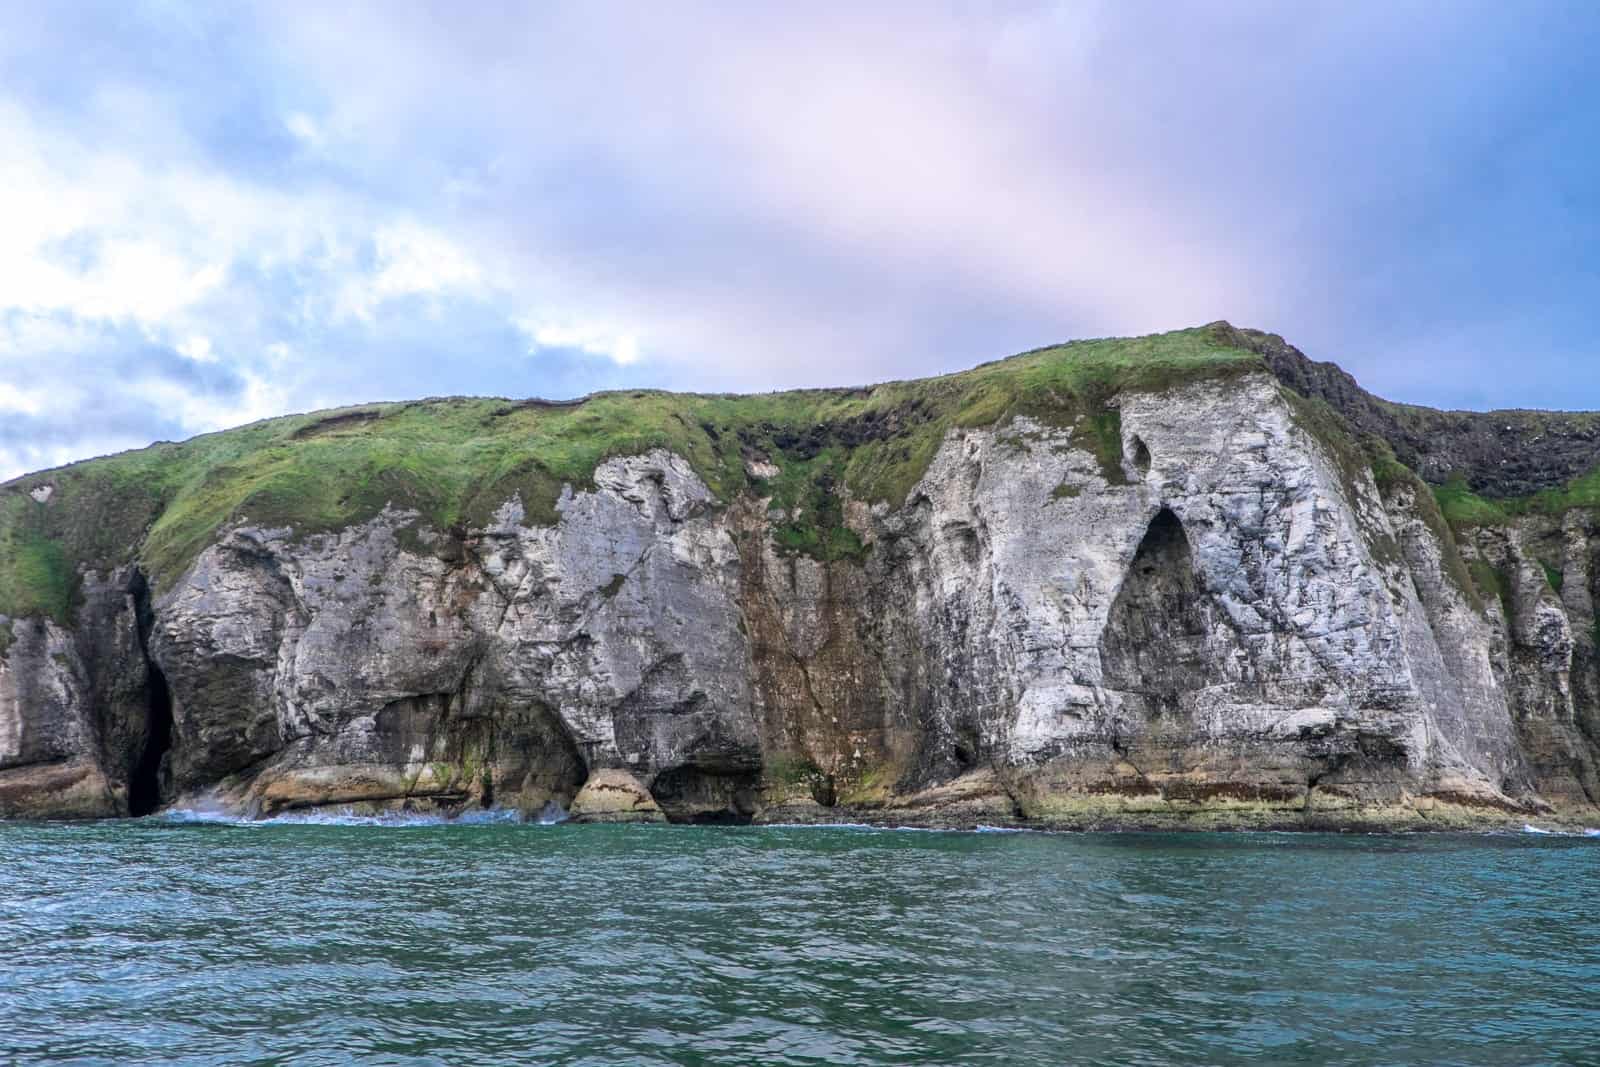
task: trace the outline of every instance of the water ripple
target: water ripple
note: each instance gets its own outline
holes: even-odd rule
[[[1600,967],[1600,845],[1562,836],[1105,835],[903,833],[847,828],[669,828],[424,824],[337,818],[261,825],[182,817],[85,826],[0,825],[0,1059],[19,1062],[152,1063],[634,1064],[1193,1063],[1597,1062]]]

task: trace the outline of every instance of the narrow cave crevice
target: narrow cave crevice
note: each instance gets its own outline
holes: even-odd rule
[[[164,798],[166,756],[173,746],[174,723],[172,694],[166,677],[149,652],[149,639],[154,623],[149,586],[142,572],[136,572],[131,590],[134,600],[139,647],[145,661],[145,718],[143,742],[129,769],[127,796],[129,815],[135,817],[151,814],[159,808]]]
[[[964,724],[955,731],[951,753],[958,773],[965,773],[973,769],[979,762],[982,751],[982,745],[976,728],[970,724]]]
[[[147,665],[147,732],[144,746],[130,773],[128,787],[129,815],[136,817],[151,814],[159,807],[163,799],[162,775],[164,759],[172,744],[173,719],[171,694],[165,676],[152,660]]]

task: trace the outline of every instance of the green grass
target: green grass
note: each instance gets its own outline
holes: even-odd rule
[[[1488,499],[1473,492],[1461,477],[1455,476],[1434,490],[1441,508],[1452,525],[1465,527],[1503,525],[1519,517],[1531,515],[1557,516],[1575,508],[1600,508],[1600,467],[1573,480],[1563,487],[1546,490],[1526,496]]]
[[[1548,490],[1508,502],[1513,515],[1529,513],[1553,515],[1575,508],[1600,508],[1600,469],[1596,469],[1578,477],[1560,489]]]
[[[1506,501],[1490,501],[1472,492],[1463,479],[1456,475],[1443,485],[1434,487],[1434,494],[1443,515],[1453,527],[1501,524],[1509,520],[1510,514],[1505,507]]]
[[[569,405],[465,397],[370,405],[284,418],[29,475],[0,487],[0,615],[69,617],[82,571],[139,562],[159,589],[171,584],[228,523],[291,528],[297,537],[333,530],[373,517],[386,505],[416,510],[433,529],[459,532],[483,522],[509,497],[519,495],[530,523],[553,524],[564,485],[583,490],[603,460],[663,446],[685,457],[723,503],[748,490],[770,495],[786,515],[774,532],[781,548],[826,559],[860,559],[865,547],[843,522],[842,497],[901,505],[951,428],[993,425],[1024,415],[1074,429],[1074,437],[1097,454],[1107,478],[1121,478],[1120,415],[1109,403],[1120,391],[1151,390],[1261,367],[1259,356],[1230,346],[1228,330],[1204,327],[1149,337],[1084,341],[1038,350],[943,377],[850,389],[809,390],[741,396],[632,391],[603,393]],[[762,483],[747,476],[745,459],[756,455],[776,465],[780,473]],[[55,487],[48,504],[33,502],[27,491],[45,483]]]
[[[1388,443],[1374,438],[1369,449],[1371,470],[1374,481],[1380,492],[1386,492],[1401,485],[1421,481],[1411,469],[1398,460]]]
[[[1562,592],[1564,585],[1564,572],[1559,568],[1542,559],[1538,561],[1543,571],[1547,581],[1552,590],[1558,594]]]
[[[1094,453],[1100,466],[1102,477],[1110,484],[1118,485],[1127,484],[1127,478],[1123,468],[1123,453],[1120,409],[1109,408],[1082,414],[1075,423],[1071,437],[1073,445]]]

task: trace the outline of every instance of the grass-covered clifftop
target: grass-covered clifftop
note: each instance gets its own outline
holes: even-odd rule
[[[481,523],[515,493],[532,522],[553,523],[563,486],[586,487],[602,460],[663,446],[685,457],[724,503],[750,488],[770,497],[782,513],[773,534],[782,548],[826,559],[855,558],[863,547],[843,521],[843,498],[900,505],[925,470],[949,428],[999,424],[1021,413],[1073,429],[1081,445],[1100,457],[1108,479],[1120,478],[1121,436],[1114,395],[1254,369],[1269,369],[1296,395],[1299,416],[1346,465],[1371,464],[1380,481],[1419,474],[1433,487],[1443,520],[1454,526],[1507,522],[1522,514],[1600,506],[1600,413],[1440,412],[1373,398],[1334,364],[1312,362],[1275,335],[1215,324],[1148,337],[1081,341],[1037,350],[942,377],[865,386],[736,396],[618,390],[570,402],[462,397],[367,405],[286,417],[31,474],[0,486],[0,616],[71,616],[82,572],[138,562],[158,589],[168,584],[230,523],[241,520],[310,535],[369,519],[387,505],[414,510],[434,529],[460,531]],[[758,479],[749,470],[777,471]]]
[[[609,457],[665,447],[687,458],[723,502],[752,487],[770,495],[785,514],[774,535],[788,549],[826,558],[854,556],[861,547],[842,520],[839,488],[855,499],[899,504],[924,472],[948,428],[994,424],[1020,414],[1079,426],[1086,445],[1114,469],[1121,443],[1110,398],[1121,392],[1262,367],[1260,356],[1240,348],[1226,324],[1141,338],[1082,341],[1038,350],[942,377],[872,386],[735,396],[636,391],[608,392],[569,403],[464,397],[369,405],[281,418],[28,475],[0,487],[0,615],[69,617],[82,571],[139,562],[159,588],[177,577],[225,525],[238,520],[314,534],[371,518],[387,504],[414,509],[441,531],[481,523],[512,494],[519,494],[531,521],[553,522],[563,485],[587,486],[597,465]],[[779,473],[759,482],[747,473],[747,459],[774,465]]]

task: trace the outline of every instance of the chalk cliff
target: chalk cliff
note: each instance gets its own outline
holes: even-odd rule
[[[448,399],[300,416],[25,477],[0,488],[0,816],[90,818],[197,805],[261,815],[302,808],[571,808],[578,817],[1096,826],[1468,826],[1531,820],[1600,824],[1600,682],[1595,609],[1600,522],[1583,489],[1600,453],[1592,416],[1439,413],[1382,402],[1273,337],[1220,324],[1155,338],[1064,345],[928,382],[743,398],[611,393],[570,405]]]

